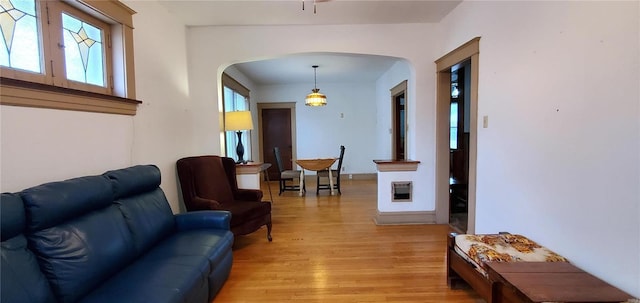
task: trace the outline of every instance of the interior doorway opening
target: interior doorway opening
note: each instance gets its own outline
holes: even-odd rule
[[[269,180],[280,180],[280,173],[276,164],[274,152],[274,147],[278,147],[281,153],[284,169],[294,169],[297,156],[295,102],[275,102],[273,103],[257,103],[258,112],[259,138],[259,147],[260,161],[266,163],[271,163],[273,167],[268,170]]]
[[[464,233],[475,233],[476,182],[477,132],[479,45],[480,37],[476,37],[447,54],[436,61],[437,77],[436,122],[436,222],[442,224],[451,223],[451,217],[453,208],[451,202],[453,180],[451,174],[459,174],[466,177],[466,185],[461,188],[466,188],[466,226],[449,225],[454,231]],[[462,120],[463,126],[456,121],[454,130],[452,124],[452,100],[454,79],[459,82],[460,75],[458,71],[463,65],[465,70],[464,75],[469,80],[464,80],[467,85],[462,93],[468,95],[469,100],[466,106],[463,101],[457,99],[455,119]],[[454,168],[453,157],[451,132],[455,132],[456,144],[456,150],[463,144],[467,155],[459,158],[468,159],[466,164],[462,164],[460,169]],[[468,119],[468,134],[466,134],[466,123],[464,119]]]
[[[468,225],[468,191],[469,169],[469,151],[470,117],[470,59],[455,65],[450,70],[451,79],[450,112],[449,150],[450,148],[449,163],[449,223],[456,231],[466,232]]]
[[[392,117],[392,159],[397,160],[406,160],[406,148],[407,144],[406,140],[407,110],[407,80],[405,80],[400,83],[391,89]]]

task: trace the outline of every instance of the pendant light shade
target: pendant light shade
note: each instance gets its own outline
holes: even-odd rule
[[[308,94],[305,99],[305,105],[310,106],[325,106],[327,103],[327,99],[325,95],[319,92],[319,89],[315,86],[317,86],[316,79],[316,71],[318,67],[318,65],[313,65],[314,71],[314,89],[312,89],[312,93]]]

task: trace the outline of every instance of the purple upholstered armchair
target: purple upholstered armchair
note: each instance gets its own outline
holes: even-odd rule
[[[271,232],[272,227],[271,216],[271,202],[261,201],[263,194],[261,190],[247,189],[238,189],[236,177],[236,165],[233,159],[219,156],[197,156],[184,158],[177,161],[177,170],[183,198],[187,211],[210,210],[226,210],[232,213],[230,228],[234,235],[245,235],[253,232],[265,225],[267,226],[267,240],[272,241]]]

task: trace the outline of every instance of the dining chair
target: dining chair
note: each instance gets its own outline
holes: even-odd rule
[[[297,183],[298,185],[294,182],[295,178],[299,180],[301,172],[300,170],[285,169],[282,159],[279,147],[275,147],[273,149],[277,167],[279,171],[279,196],[285,191],[300,191],[299,182]],[[303,191],[307,190],[306,189],[304,183],[303,185]],[[286,184],[289,180],[290,184]]]
[[[334,189],[337,189],[338,193],[341,194],[340,179],[340,174],[342,166],[344,155],[345,150],[345,146],[341,144],[340,149],[340,155],[338,159],[338,164],[337,169],[331,169],[332,176],[335,180],[334,185]],[[317,181],[316,194],[319,194],[319,191],[324,189],[331,190],[330,186],[329,177],[329,169],[326,170],[318,171],[316,175],[317,177]],[[321,183],[321,178],[327,179],[327,183]]]

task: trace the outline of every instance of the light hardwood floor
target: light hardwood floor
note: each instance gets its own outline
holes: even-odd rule
[[[342,196],[329,196],[327,191],[322,191],[318,197],[315,193],[315,178],[309,178],[306,197],[299,197],[297,192],[286,192],[280,197],[277,193],[277,182],[271,182],[274,199],[272,211],[273,229],[273,242],[267,242],[264,228],[250,235],[237,237],[234,246],[234,259],[231,276],[213,302],[460,302],[484,302],[471,290],[449,290],[446,284],[445,267],[446,236],[450,228],[445,225],[416,225],[376,226],[372,220],[377,210],[377,188],[374,180],[342,180]],[[263,184],[264,199],[269,200],[268,188]]]

